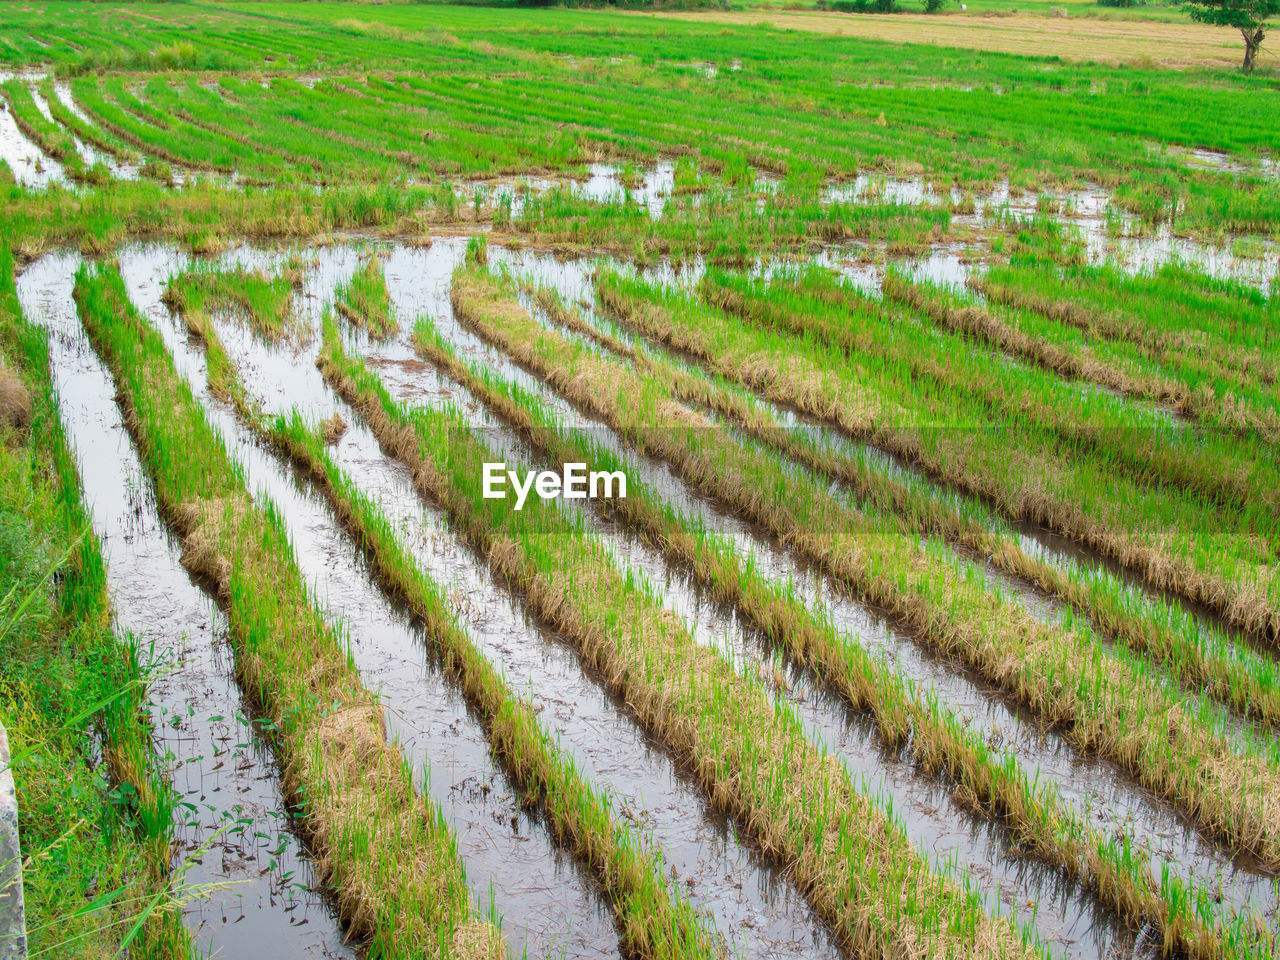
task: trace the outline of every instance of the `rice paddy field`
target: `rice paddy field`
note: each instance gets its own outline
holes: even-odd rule
[[[388,3],[6,3],[0,35],[0,701],[17,788],[30,957],[433,958],[830,958],[1270,958],[1280,952],[1280,84],[1264,55],[1254,75],[1167,52],[1176,16],[1125,21],[1124,50],[999,52],[963,36],[875,39],[746,16]],[[581,464],[626,495],[489,497],[488,464],[513,475]]]

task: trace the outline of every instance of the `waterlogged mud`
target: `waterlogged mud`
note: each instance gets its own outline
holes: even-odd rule
[[[246,467],[250,488],[268,496],[284,517],[301,568],[322,605],[344,625],[361,678],[385,698],[388,725],[420,778],[420,788],[440,804],[453,830],[477,902],[496,911],[514,955],[590,958],[616,956],[618,947],[611,913],[581,869],[553,845],[543,824],[521,808],[515,792],[489,754],[485,733],[458,693],[445,682],[428,652],[427,642],[405,612],[390,604],[372,581],[364,561],[315,493],[275,456],[259,447],[229,410],[208,396],[203,354],[187,337],[184,325],[160,301],[164,280],[185,265],[185,258],[169,249],[146,247],[121,251],[120,266],[134,304],[159,327],[182,375],[190,381],[235,458]],[[337,248],[319,251],[316,276],[342,278],[344,263],[356,264],[354,251]],[[298,354],[280,368],[317,377],[312,355]],[[309,378],[297,376],[281,384],[292,396],[305,397]],[[330,397],[323,412],[342,410],[350,423],[355,415]],[[235,254],[243,261],[253,253],[242,249]],[[247,382],[258,385],[256,373]]]
[[[537,177],[508,177],[486,180],[465,180],[453,186],[454,195],[464,204],[488,207],[505,219],[516,219],[523,215],[528,197],[543,194],[553,189],[560,189],[597,202],[608,203],[634,202],[645,208],[653,219],[659,219],[674,188],[674,164],[669,161],[660,161],[651,168],[639,169],[624,184],[622,168],[614,164],[594,163],[588,166],[588,176],[584,179]]]
[[[669,161],[661,161],[650,169],[638,171],[638,181],[629,183],[623,183],[621,167],[609,164],[591,164],[590,177],[577,188],[582,195],[590,199],[605,202],[619,202],[625,199],[638,203],[646,208],[653,219],[660,218],[674,187],[674,164]]]
[[[1013,193],[1007,180],[996,184],[989,192],[975,194],[955,188],[942,192],[924,178],[894,178],[861,174],[854,180],[829,184],[822,190],[825,203],[893,203],[911,206],[950,206],[952,228],[971,229],[976,237],[983,237],[989,224],[1035,218],[1051,220],[1077,232],[1085,242],[1087,255],[1091,263],[1110,263],[1135,274],[1174,260],[1214,276],[1239,280],[1265,290],[1280,273],[1280,247],[1268,237],[1248,238],[1244,246],[1234,243],[1231,247],[1177,235],[1167,222],[1154,227],[1114,205],[1106,191],[1096,186],[1074,191]],[[844,258],[854,265],[865,255]]]
[[[1261,156],[1251,160],[1243,160],[1224,152],[1203,148],[1190,148],[1180,153],[1172,148],[1169,152],[1180,159],[1183,164],[1192,169],[1204,169],[1229,172],[1235,174],[1275,180],[1280,178],[1280,160],[1271,156]]]
[[[333,908],[316,889],[315,869],[291,828],[292,813],[279,795],[279,769],[250,707],[235,684],[226,621],[211,595],[179,566],[180,546],[170,537],[158,513],[152,487],[124,429],[110,376],[91,348],[79,324],[71,294],[78,256],[52,253],[31,264],[18,279],[18,292],[26,316],[48,329],[51,361],[64,426],[78,461],[87,502],[108,563],[108,577],[118,629],[134,634],[167,668],[150,690],[150,708],[158,752],[166,757],[181,804],[177,811],[175,867],[187,864],[187,883],[225,885],[191,902],[185,910],[186,923],[207,955],[252,958],[351,958],[356,952],[346,944]]]

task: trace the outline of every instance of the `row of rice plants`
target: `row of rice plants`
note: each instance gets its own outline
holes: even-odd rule
[[[680,401],[723,417],[733,428],[823,476],[846,485],[861,500],[877,510],[900,517],[909,531],[937,538],[989,560],[993,566],[1075,609],[1105,634],[1154,659],[1192,690],[1201,690],[1241,714],[1280,727],[1280,667],[1247,644],[1238,644],[1212,624],[1202,623],[1175,601],[1132,590],[1103,567],[1047,559],[1024,549],[1018,534],[982,503],[958,495],[891,467],[862,448],[851,449],[823,442],[804,430],[788,426],[765,404],[730,383],[703,375],[698,369],[661,355],[658,348],[632,343],[588,320],[545,288],[526,288],[540,308],[557,324],[596,343],[660,381]]]
[[[890,956],[905,948],[965,952],[976,950],[992,956],[1036,956],[1009,923],[985,917],[977,900],[931,870],[913,850],[900,828],[854,787],[843,764],[810,745],[798,720],[785,705],[773,705],[754,677],[739,675],[719,654],[699,646],[642,581],[620,571],[605,547],[586,535],[579,519],[545,503],[520,510],[481,496],[481,463],[500,459],[471,433],[465,416],[453,410],[403,409],[390,398],[374,373],[348,355],[336,336],[325,340],[320,360],[326,379],[364,416],[384,446],[412,468],[419,491],[444,506],[459,530],[485,552],[493,569],[517,591],[537,614],[577,644],[583,656],[634,709],[645,725],[690,765],[714,804],[733,815],[767,855],[782,863],[847,948],[858,956]]]
[[[1101,471],[1128,474],[1139,487],[1180,488],[1184,497],[1203,500],[1217,515],[1255,505],[1259,534],[1280,538],[1274,510],[1280,506],[1280,478],[1275,464],[1259,456],[1259,446],[1249,439],[1174,423],[1157,411],[1148,411],[1106,391],[1086,389],[1052,372],[1010,361],[993,364],[990,349],[975,345],[961,333],[939,330],[893,302],[873,298],[825,270],[810,270],[796,276],[778,275],[768,283],[740,275],[713,271],[704,278],[699,290],[707,301],[767,329],[809,338],[837,350],[851,369],[877,368],[882,384],[895,386],[903,380],[928,384],[921,392],[928,398],[963,404],[964,426],[1000,431],[1010,421],[1025,429],[1015,444],[1049,450],[1072,462],[1093,461]],[[875,416],[889,430],[921,421],[907,396],[898,402],[908,409],[899,421],[891,414]]]
[[[15,266],[6,238],[0,244],[0,467],[4,477],[0,516],[7,545],[4,566],[12,586],[0,605],[0,649],[4,650],[0,697],[20,804],[29,945],[34,955],[88,956],[128,947],[155,958],[187,958],[193,946],[181,920],[182,877],[171,872],[176,797],[153,747],[146,706],[150,666],[132,639],[114,634],[101,546],[86,509],[75,458],[62,428],[45,337],[23,314],[14,286]],[[104,762],[106,778],[95,767]]]
[[[262,159],[271,155],[257,155],[232,139],[214,134],[148,108],[129,91],[122,80],[106,80],[101,84],[95,78],[81,78],[72,82],[71,87],[76,102],[99,126],[150,157],[191,169],[231,174],[243,166],[254,173],[252,178],[266,183],[282,175],[279,163],[264,171]]]
[[[702,257],[715,264],[748,265],[763,256],[799,252],[816,253],[831,244],[854,239],[882,242],[894,253],[921,253],[948,235],[951,214],[945,208],[888,203],[866,204],[825,204],[815,196],[803,203],[778,203],[728,191],[713,192],[687,204],[668,204],[663,216],[654,220],[640,204],[597,203],[568,190],[553,190],[528,198],[512,229],[541,245],[572,253],[604,251],[645,264],[659,259],[690,260]]]
[[[207,313],[181,309],[188,326],[205,344],[211,391],[232,402],[247,425],[298,465],[323,491],[339,520],[362,547],[380,584],[398,601],[405,603],[422,622],[443,663],[485,725],[494,754],[529,804],[539,809],[561,842],[598,877],[617,913],[626,955],[643,958],[715,957],[725,952],[723,942],[702,923],[668,878],[661,859],[614,812],[611,798],[597,790],[578,772],[537,718],[529,703],[516,696],[457,621],[442,590],[419,569],[380,508],[329,458],[323,431],[306,424],[298,414],[264,419],[226,352]],[[331,318],[325,317],[323,331],[327,340],[339,336]]]
[[[45,153],[61,162],[68,176],[76,182],[102,184],[111,181],[110,172],[102,165],[89,166],[85,164],[77,148],[72,134],[43,115],[31,95],[29,88],[18,80],[10,79],[0,85],[15,123],[23,134],[29,138]]]
[[[587,463],[590,470],[623,471],[629,478],[627,499],[600,502],[606,511],[654,544],[671,563],[688,568],[715,597],[732,604],[799,666],[810,671],[854,708],[871,712],[886,747],[907,750],[923,771],[943,775],[955,796],[992,813],[1011,830],[1021,849],[1095,888],[1099,896],[1136,926],[1151,922],[1162,931],[1167,944],[1194,956],[1227,956],[1246,950],[1251,939],[1248,921],[1231,921],[1219,932],[1191,905],[1206,902],[1204,892],[1189,890],[1179,877],[1166,871],[1157,884],[1141,855],[1136,856],[1123,839],[1101,835],[1071,812],[1051,782],[1031,782],[1013,757],[991,747],[979,732],[966,727],[934,699],[925,697],[890,667],[838,633],[828,618],[812,611],[786,588],[761,575],[730,541],[683,516],[644,484],[633,464],[577,430],[562,426],[535,397],[481,368],[463,363],[425,317],[414,326],[416,351],[519,431],[551,461]],[[512,301],[513,290],[506,288],[485,301],[468,300],[466,317],[488,340],[495,325],[517,336],[533,324]]]
[[[448,141],[448,127],[441,115],[415,116],[411,111],[401,111],[395,121],[366,98],[348,91],[341,77],[327,78],[313,85],[304,85],[289,77],[278,77],[266,87],[239,78],[227,80],[222,92],[233,95],[240,110],[232,116],[248,116],[258,123],[261,134],[274,147],[283,140],[296,137],[304,152],[309,138],[321,137],[346,150],[346,179],[411,178],[427,176],[435,166],[432,154],[438,142]]]
[[[724,943],[705,925],[676,889],[661,860],[614,812],[612,800],[591,785],[557,746],[528,703],[516,696],[457,623],[440,588],[422,574],[379,508],[330,460],[322,436],[296,416],[276,419],[265,427],[271,440],[321,485],[333,508],[363,546],[382,582],[426,624],[448,670],[456,677],[468,701],[485,720],[494,751],[525,794],[525,801],[540,809],[559,840],[597,876],[617,912],[625,955],[643,958],[714,957],[724,954]]]
[[[303,112],[293,107],[285,91],[292,88],[306,92],[306,88],[288,79],[276,79],[266,90],[255,81],[229,77],[210,90],[193,81],[177,86],[167,79],[152,79],[144,89],[152,104],[202,128],[231,136],[259,151],[279,155],[296,169],[295,177],[332,182],[377,182],[397,179],[410,159],[404,156],[388,158],[386,149],[372,141],[369,131],[355,130],[336,108],[329,111],[327,125],[318,130]]]
[[[223,78],[215,87],[191,77],[184,83],[176,83],[170,78],[158,78],[148,81],[143,90],[151,104],[202,129],[227,134],[258,151],[277,154],[293,168],[284,178],[312,183],[327,172],[333,183],[369,180],[370,176],[360,177],[366,166],[353,162],[363,154],[359,149],[334,137],[317,137],[286,123],[247,113],[237,98],[227,90],[234,78]],[[392,179],[390,165],[385,164],[377,171],[382,179]],[[271,131],[271,145],[260,143],[265,130]]]
[[[1275,379],[1277,360],[1267,352],[1274,348],[1277,337],[1275,301],[1259,290],[1235,281],[1221,279],[1175,262],[1132,275],[1109,264],[1074,263],[1055,267],[1047,257],[1037,255],[1046,238],[1034,234],[1024,255],[1012,257],[1007,264],[993,264],[985,278],[997,285],[1011,284],[1052,298],[1072,301],[1078,309],[1078,316],[1100,336],[1127,340],[1145,347],[1167,350],[1172,359],[1189,360],[1195,350],[1208,350],[1212,355],[1205,359],[1267,383]]]
[[[1129,277],[1111,269],[1081,266],[1059,267],[1042,257],[1019,256],[972,279],[971,283],[987,300],[1013,310],[1019,322],[1039,325],[1048,338],[1069,343],[1087,338],[1092,350],[1158,369],[1180,385],[1188,411],[1238,429],[1255,430],[1272,443],[1280,433],[1280,366],[1275,359],[1277,328],[1274,298],[1262,298],[1257,291],[1221,283],[1210,284],[1187,269],[1167,264],[1150,276]]]
[[[73,104],[69,88],[56,85],[53,81],[45,80],[38,85],[39,93],[44,99],[52,118],[74,136],[125,163],[133,163],[139,160],[138,154],[121,141],[100,128],[86,121],[72,110],[64,100],[64,96]]]
[[[1091,339],[1079,328],[1067,326],[1043,315],[1006,306],[998,302],[980,303],[977,296],[959,289],[949,289],[924,281],[913,281],[896,272],[888,272],[881,283],[884,296],[907,305],[934,323],[1071,379],[1087,381],[1131,397],[1142,398],[1198,420],[1205,427],[1229,430],[1274,444],[1280,436],[1280,414],[1274,409],[1253,409],[1241,400],[1241,393],[1261,393],[1253,383],[1241,391],[1191,375],[1171,376],[1167,366],[1162,367],[1126,343]]]
[[[534,325],[521,330],[508,315],[505,330],[489,324],[488,330],[522,360],[648,452],[668,460],[691,485],[727,503],[845,583],[862,599],[889,610],[940,651],[958,658],[1029,705],[1041,718],[1067,726],[1075,743],[1114,760],[1225,843],[1280,863],[1280,836],[1271,824],[1278,772],[1274,759],[1257,754],[1254,744],[1239,753],[1215,731],[1212,717],[1168,689],[1140,663],[1116,655],[1084,624],[1051,627],[1032,618],[1025,609],[990,590],[978,569],[903,534],[894,519],[864,513],[829,495],[824,486],[783,464],[772,451],[740,442],[674,401],[662,385]],[[476,319],[471,301],[484,302],[484,277],[473,272],[459,275],[453,289],[455,309],[464,319]],[[1211,770],[1200,759],[1213,758]]]
[[[379,956],[506,956],[498,928],[477,916],[449,830],[436,809],[418,797],[398,746],[388,742],[382,708],[360,682],[340,637],[322,618],[300,575],[279,516],[269,504],[257,506],[244,489],[241,469],[230,460],[186,383],[179,378],[159,336],[133,309],[117,270],[85,267],[77,274],[75,296],[83,324],[116,380],[129,428],[153,480],[161,508],[184,544],[183,561],[192,571],[211,578],[228,610],[239,682],[273,722],[287,786],[304,814],[298,821],[354,935],[368,939]]]
[[[900,455],[945,482],[991,500],[1007,517],[1035,520],[1141,572],[1154,587],[1170,589],[1219,611],[1230,623],[1261,634],[1280,630],[1280,581],[1270,547],[1258,534],[1275,528],[1275,514],[1259,504],[1227,514],[1172,491],[1138,484],[1098,466],[1042,454],[1034,441],[1019,447],[1012,441],[1028,429],[1009,416],[999,420],[999,431],[981,426],[991,420],[984,408],[932,383],[913,382],[875,361],[851,365],[841,349],[816,340],[743,323],[686,295],[606,272],[596,286],[607,308],[629,326],[660,342],[688,351],[715,372],[839,427],[842,431]]]
[[[715,165],[744,153],[754,165],[781,172],[812,168],[819,179],[858,172],[874,156],[877,168],[926,168],[938,182],[990,183],[995,171],[1009,168],[1009,154],[994,145],[1017,141],[1029,147],[1018,154],[1021,168],[1008,174],[1032,190],[1087,180],[1112,186],[1131,176],[1137,181],[1118,198],[1136,210],[1163,219],[1173,207],[1168,196],[1170,175],[1185,182],[1178,187],[1196,194],[1197,204],[1186,204],[1200,214],[1218,203],[1244,214],[1230,216],[1231,229],[1270,229],[1268,220],[1257,208],[1246,212],[1238,197],[1265,194],[1265,205],[1274,210],[1274,190],[1255,187],[1250,191],[1214,172],[1195,177],[1140,145],[1131,125],[1119,136],[1099,136],[1098,125],[1114,119],[1077,114],[1076,136],[1088,142],[1089,167],[1082,169],[1066,155],[1049,161],[1025,135],[1029,127],[1041,125],[1045,106],[1032,95],[1012,103],[1002,90],[977,96],[934,86],[926,91],[851,83],[818,54],[819,63],[807,62],[803,74],[787,73],[788,81],[804,89],[795,102],[782,98],[753,71],[745,69],[717,79],[720,97],[688,97],[688,79],[681,83],[658,69],[637,75],[634,64],[588,61],[569,73],[545,70],[535,91],[513,91],[510,78],[434,74],[424,78],[398,77],[434,100],[457,100],[460,114],[520,119],[520,113],[601,131],[596,137],[630,155],[680,154],[693,147]],[[963,151],[940,148],[939,128],[954,136],[958,116],[972,117]],[[823,119],[835,113],[850,119],[834,132]],[[892,125],[877,123],[886,110],[896,118]],[[795,155],[794,143],[806,143],[803,161]],[[974,108],[974,99],[990,100],[989,108]],[[1159,173],[1147,173],[1150,166],[1167,168]],[[580,43],[575,58],[587,56]],[[1169,137],[1168,116],[1160,118]]]

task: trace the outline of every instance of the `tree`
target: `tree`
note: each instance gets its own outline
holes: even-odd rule
[[[1244,72],[1250,72],[1254,69],[1257,53],[1270,26],[1268,21],[1280,15],[1280,0],[1188,0],[1187,4],[1192,19],[1207,24],[1235,27],[1241,31],[1246,45],[1243,67]]]

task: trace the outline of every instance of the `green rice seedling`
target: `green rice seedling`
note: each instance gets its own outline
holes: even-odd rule
[[[212,580],[228,610],[238,681],[273,723],[286,786],[301,808],[298,827],[306,833],[324,881],[333,886],[341,915],[378,956],[506,957],[505,945],[495,926],[478,918],[450,832],[437,808],[418,797],[400,749],[388,741],[383,709],[361,683],[342,640],[322,617],[298,570],[280,516],[270,504],[256,505],[245,491],[242,469],[229,458],[186,383],[179,378],[159,335],[136,314],[115,269],[83,267],[77,275],[75,294],[80,317],[117,383],[128,426],[154,484],[160,508],[182,539],[184,566]]]
[[[206,315],[215,311],[224,311],[246,318],[254,332],[266,342],[276,342],[298,329],[293,311],[293,298],[299,278],[286,272],[271,277],[260,271],[228,270],[205,266],[198,266],[169,279],[165,289],[164,300],[170,307],[184,315],[194,312]],[[207,319],[200,319],[193,325],[203,329],[208,323]]]
[[[1014,416],[999,416],[997,429],[989,428],[990,408],[928,380],[916,381],[894,365],[875,360],[852,362],[842,349],[814,340],[742,323],[684,297],[612,274],[603,274],[596,285],[608,309],[650,338],[692,353],[715,372],[833,424],[856,439],[877,444],[926,469],[930,475],[990,500],[1006,515],[1016,519],[1034,519],[1140,571],[1154,587],[1169,588],[1220,611],[1230,623],[1263,634],[1280,627],[1280,586],[1267,542],[1257,534],[1275,526],[1275,517],[1260,503],[1229,511],[1175,491],[1136,482],[1104,464],[1054,455],[1056,442]]]
[[[1116,655],[1084,624],[1050,627],[989,589],[978,569],[904,533],[899,519],[853,509],[799,472],[787,469],[773,453],[714,429],[708,421],[676,403],[659,382],[599,357],[520,316],[488,275],[470,269],[456,274],[452,296],[456,312],[571,398],[606,421],[627,440],[670,462],[695,488],[724,501],[848,585],[858,598],[888,610],[944,655],[955,656],[1032,707],[1045,720],[1067,726],[1075,743],[1116,761],[1227,845],[1269,858],[1280,857],[1280,841],[1271,825],[1280,763],[1252,749],[1237,754],[1209,723],[1135,661]],[[1200,765],[1203,757],[1214,757],[1212,774]]]
[[[401,409],[362,362],[348,356],[337,336],[326,335],[320,361],[325,378],[362,414],[387,450],[410,466],[420,492],[443,505],[457,529],[484,551],[492,568],[512,586],[538,615],[577,645],[583,656],[632,707],[645,725],[689,765],[715,805],[733,814],[766,855],[787,863],[791,876],[849,949],[860,955],[886,955],[912,943],[931,949],[1003,956],[1036,956],[1010,924],[984,917],[978,901],[932,871],[912,848],[898,826],[853,786],[843,765],[810,745],[797,718],[783,704],[773,705],[759,683],[737,673],[717,652],[700,647],[641,580],[619,571],[606,547],[586,535],[579,520],[547,504],[518,511],[481,495],[481,464],[496,456],[470,433],[465,417],[454,410]]]
[[[922,253],[947,232],[950,215],[945,209],[888,203],[868,205],[823,203],[816,194],[786,203],[767,201],[762,209],[750,193],[718,190],[684,202],[677,198],[669,202],[661,218],[654,220],[645,208],[633,201],[605,205],[564,190],[553,190],[529,199],[513,226],[517,233],[558,249],[576,252],[607,252],[648,264],[662,257],[688,261],[701,256],[716,264],[747,265],[768,254],[815,253],[827,245],[854,239],[883,242],[898,253]]]
[[[227,154],[211,156],[203,144],[198,151],[194,147],[199,138],[178,140],[166,134],[163,128],[150,125],[105,96],[96,81],[76,81],[72,87],[76,102],[100,127],[142,153],[157,164],[161,162],[191,169],[208,170],[229,173],[235,170],[235,160]],[[189,142],[193,149],[185,149]]]
[[[1100,834],[1065,807],[1053,783],[1030,781],[1015,760],[991,748],[982,737],[857,644],[838,633],[827,617],[815,612],[789,590],[762,577],[729,540],[705,530],[665,502],[641,480],[632,462],[557,421],[536,398],[485,370],[462,362],[425,317],[414,328],[416,351],[515,428],[551,461],[587,463],[589,470],[620,471],[631,478],[626,499],[599,501],[605,512],[636,530],[674,563],[687,568],[716,598],[734,605],[798,666],[811,672],[855,709],[871,712],[887,748],[907,750],[925,771],[942,774],[959,801],[993,813],[1014,832],[1022,849],[1088,884],[1137,928],[1150,921],[1163,931],[1166,943],[1192,956],[1229,956],[1253,940],[1254,921],[1247,918],[1230,920],[1221,931],[1191,904],[1209,904],[1210,894],[1188,889],[1176,875],[1164,870],[1158,885],[1143,856],[1131,857],[1123,841]]]
[[[334,305],[344,317],[376,338],[388,337],[398,329],[398,320],[388,294],[381,262],[377,256],[368,256],[349,282],[340,285],[335,295]]]

